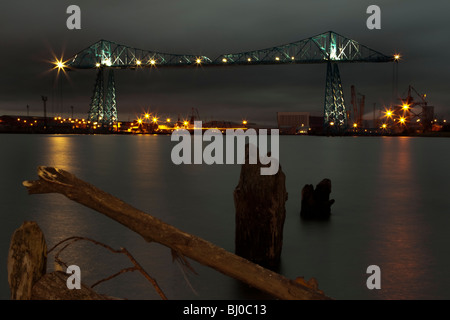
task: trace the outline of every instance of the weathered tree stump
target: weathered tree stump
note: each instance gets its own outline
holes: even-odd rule
[[[302,191],[301,211],[300,214],[303,219],[318,219],[320,220],[329,219],[331,214],[331,207],[335,201],[334,199],[330,200],[329,198],[331,191],[331,181],[328,179],[324,179],[316,186],[315,190],[312,184],[305,185]]]
[[[246,163],[242,165],[239,182],[234,191],[235,217],[235,254],[272,270],[279,265],[283,242],[283,230],[286,212],[285,211],[285,203],[288,197],[285,185],[285,176],[280,165],[278,173],[274,175],[261,175],[260,170],[262,164],[249,164],[247,160]],[[245,154],[248,159],[248,147]]]
[[[47,260],[47,248],[44,235],[38,225],[34,222],[26,221],[13,233],[10,244],[7,266],[8,274],[8,280],[11,292],[11,300],[30,300],[33,286],[46,272]]]

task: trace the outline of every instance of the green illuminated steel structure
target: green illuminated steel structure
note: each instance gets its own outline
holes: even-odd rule
[[[104,116],[104,87],[103,72],[103,68],[99,68],[97,75],[96,81],[93,94],[91,101],[90,108],[88,112],[88,119],[92,122],[101,122]]]
[[[114,74],[113,69],[110,69],[109,72],[107,85],[105,95],[104,116],[104,120],[102,123],[108,126],[110,126],[117,122],[118,116],[117,117],[116,94]]]
[[[214,59],[201,55],[190,55],[172,54],[138,49],[104,40],[99,41],[70,58],[67,63],[69,68],[78,69],[99,69],[98,73],[101,74],[103,68],[114,69],[158,68],[162,67],[223,66],[291,64],[314,63],[327,63],[327,72],[324,108],[324,128],[333,131],[344,131],[347,127],[347,115],[341,81],[337,64],[347,62],[387,62],[394,61],[394,57],[385,55],[350,39],[330,31],[303,40],[269,48],[238,53],[223,54]],[[117,121],[117,111],[115,99],[115,88],[114,79],[107,89],[105,105],[100,107],[100,93],[103,79],[98,75],[89,115],[107,125]]]

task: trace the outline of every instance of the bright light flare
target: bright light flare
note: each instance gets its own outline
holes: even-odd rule
[[[386,110],[385,112],[385,116],[389,118],[393,116],[393,111],[389,109],[390,110]]]
[[[395,54],[394,57],[394,59],[396,62],[400,60],[401,57],[400,54]]]
[[[406,118],[402,117],[400,117],[398,121],[402,124],[405,124],[406,120]]]
[[[152,120],[155,124],[156,123],[158,122],[158,118],[157,117],[153,117]]]
[[[248,121],[247,123],[247,120],[243,120],[242,124],[243,122],[243,125],[247,125]]]
[[[67,66],[61,61],[57,61],[56,63],[56,67],[59,69],[63,69]]]
[[[68,61],[63,61],[61,57],[61,59],[55,59],[54,63],[53,61],[54,67],[53,69],[57,69],[58,73],[60,72],[58,71],[63,71],[65,74],[65,69],[69,68],[68,67],[66,63]]]
[[[405,103],[405,104],[402,105],[402,109],[406,111],[408,110],[410,106],[409,105]]]

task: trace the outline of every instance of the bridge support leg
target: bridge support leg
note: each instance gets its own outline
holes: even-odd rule
[[[105,92],[104,83],[103,68],[100,67],[97,73],[97,76],[93,94],[88,115],[88,119],[92,122],[96,122],[104,126],[109,127],[118,121],[117,109],[116,102],[116,92],[114,76],[113,70],[111,68],[109,71],[107,86]]]
[[[117,109],[116,102],[116,92],[114,74],[113,69],[110,69],[109,72],[108,79],[105,96],[104,115],[104,124],[111,126],[118,121]]]
[[[327,73],[325,91],[324,116],[324,133],[343,133],[347,128],[347,114],[344,102],[344,96],[339,71],[337,63],[332,63],[328,60],[327,67]]]
[[[88,119],[92,122],[96,122],[101,123],[104,117],[104,101],[103,103],[104,95],[103,72],[103,68],[101,67],[98,69],[96,81],[88,115]]]

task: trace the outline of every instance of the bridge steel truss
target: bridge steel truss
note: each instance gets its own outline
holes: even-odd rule
[[[348,121],[341,81],[338,67],[338,63],[373,62],[386,62],[395,61],[394,56],[388,56],[332,31],[329,31],[312,37],[295,42],[269,48],[238,53],[223,54],[213,59],[200,55],[188,55],[164,53],[138,49],[104,40],[98,41],[67,60],[67,67],[71,69],[98,69],[98,73],[89,113],[90,119],[105,125],[110,125],[118,121],[115,94],[115,84],[112,69],[134,69],[138,68],[207,66],[259,65],[319,63],[326,63],[327,67],[324,106],[324,128],[330,131],[343,131],[347,129]],[[103,92],[103,70],[106,68],[110,69],[110,73],[106,92]]]

